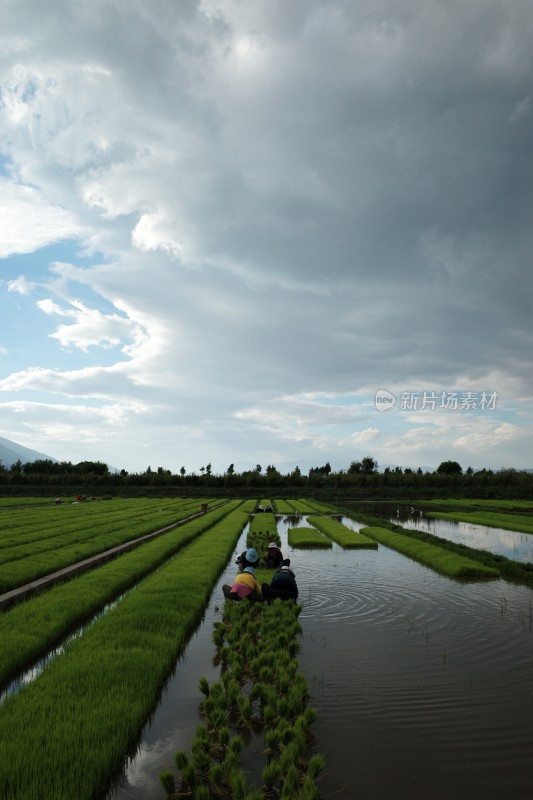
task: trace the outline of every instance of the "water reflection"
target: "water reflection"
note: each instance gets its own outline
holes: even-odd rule
[[[389,520],[403,527],[427,532],[453,542],[465,545],[474,549],[486,550],[493,553],[522,563],[533,562],[533,535],[509,530],[462,522],[423,516],[419,513],[412,515],[406,519],[393,518]]]
[[[533,590],[499,580],[469,583],[451,580],[381,545],[377,550],[344,550],[334,544],[332,550],[299,550],[288,546],[287,530],[294,520],[278,519],[283,553],[291,557],[303,602],[300,665],[309,683],[312,705],[320,712],[313,726],[317,751],[326,755],[327,770],[320,784],[321,796],[350,800],[368,797],[383,800],[469,800],[473,798],[525,800],[533,795]],[[121,786],[114,795],[117,799],[160,800],[163,795],[157,776],[163,768],[171,766],[176,749],[188,749],[198,721],[199,675],[215,680],[218,674],[212,663],[212,623],[221,615],[221,584],[234,576],[233,556],[210,601],[204,622],[195,635],[143,737],[138,756],[131,762]],[[242,537],[234,554],[244,548]],[[297,524],[308,524],[304,517]]]

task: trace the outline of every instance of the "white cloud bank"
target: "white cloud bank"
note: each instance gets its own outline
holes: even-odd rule
[[[155,465],[196,468],[209,461],[218,469],[267,461],[311,465],[328,460],[338,468],[371,452],[381,463],[436,464],[453,456],[478,466],[530,466],[532,374],[531,104],[533,9],[498,0],[447,5],[406,0],[369,0],[353,5],[340,2],[170,2],[55,2],[52,10],[33,0],[7,5],[0,35],[0,148],[5,174],[0,185],[0,276],[26,316],[48,326],[42,350],[0,344],[11,365],[0,380],[3,436],[71,461],[93,456],[133,470]],[[415,419],[377,414],[371,403],[376,389],[485,389],[499,392],[500,404],[492,416]],[[79,259],[25,264],[8,259],[68,239],[79,242]],[[78,436],[91,398],[91,436]]]

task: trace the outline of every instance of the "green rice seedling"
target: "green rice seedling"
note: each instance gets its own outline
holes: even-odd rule
[[[252,712],[252,706],[249,700],[240,696],[238,702],[238,706],[240,717],[241,726],[243,724],[249,725]]]
[[[292,800],[297,792],[299,785],[299,773],[295,764],[291,762],[283,773],[283,778],[281,794],[282,800]]]
[[[169,770],[165,770],[159,774],[159,778],[165,792],[166,792],[167,796],[175,794],[176,790],[176,786],[174,773]]]
[[[305,755],[307,748],[307,737],[305,731],[303,731],[301,727],[297,728],[293,726],[292,733],[292,740],[294,744],[295,749],[299,757],[303,757]]]
[[[266,730],[264,740],[267,751],[272,752],[278,750],[281,743],[281,739],[280,732],[278,727],[273,727]]]
[[[246,777],[242,770],[237,767],[232,773],[230,777],[230,784],[232,792],[232,796],[237,800],[244,800],[247,792],[247,782]]]
[[[184,782],[189,789],[193,789],[196,783],[196,777],[193,763],[188,763],[181,771],[182,778]]]
[[[287,716],[289,712],[289,704],[288,700],[285,696],[281,696],[278,701],[277,705],[276,714],[279,717],[283,718]]]
[[[302,787],[297,795],[297,800],[318,800],[319,796],[319,792],[314,780],[308,776],[306,776],[303,783]]]
[[[325,769],[325,759],[323,754],[316,754],[312,756],[309,762],[308,769],[308,775],[312,780],[316,780],[321,772]]]
[[[360,532],[357,533],[351,530],[336,520],[323,516],[308,516],[308,522],[342,547],[352,549],[358,548],[373,549],[377,548],[377,542]]]
[[[209,786],[203,784],[196,787],[194,794],[194,800],[211,800],[211,792]]]
[[[209,775],[209,781],[216,791],[219,791],[223,785],[225,780],[225,776],[223,767],[218,763],[213,763],[210,770]]]
[[[264,800],[263,793],[259,790],[254,789],[250,791],[248,791],[245,795],[244,800]]]
[[[289,528],[288,533],[288,543],[291,547],[300,548],[332,548],[332,541],[314,528],[306,527],[299,527],[297,528]]]
[[[288,706],[288,712],[292,718],[297,717],[303,710],[305,706],[307,692],[302,692],[298,686],[291,686],[288,692],[287,702]]]
[[[189,764],[189,760],[187,755],[184,750],[180,750],[175,753],[174,759],[177,769],[181,771],[186,768]]]
[[[226,726],[222,726],[218,731],[218,735],[219,743],[224,746],[228,745],[230,738],[230,729]]]
[[[277,718],[278,714],[277,713],[277,709],[276,705],[267,704],[262,708],[263,721],[267,727],[273,723]]]
[[[262,779],[265,786],[268,790],[272,789],[279,781],[281,776],[279,763],[275,760],[267,764],[263,770],[262,775]]]
[[[286,745],[290,742],[293,737],[293,733],[292,726],[288,720],[284,718],[280,718],[278,722],[277,728],[279,740],[281,745]]]
[[[195,775],[195,780],[197,781],[207,776],[211,765],[211,761],[210,754],[201,748],[193,754],[192,765]]]
[[[242,740],[240,736],[234,736],[231,740],[229,746],[229,750],[231,754],[236,756],[241,752],[243,745]]]
[[[199,688],[202,693],[203,694],[207,697],[208,697],[210,693],[210,689],[209,684],[206,678],[202,676],[199,681]]]
[[[381,543],[439,572],[454,578],[490,578],[499,576],[499,571],[474,560],[460,555],[447,549],[400,534],[384,528],[376,527],[363,528],[365,535],[375,539]]]

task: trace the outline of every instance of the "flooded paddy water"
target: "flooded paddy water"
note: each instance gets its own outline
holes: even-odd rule
[[[529,562],[533,563],[533,534],[525,533],[470,523],[427,517],[419,513],[415,513],[405,518],[391,517],[390,521],[403,527],[427,532],[455,543],[462,544],[475,549],[486,550],[492,553],[523,563]]]
[[[313,750],[326,756],[326,771],[319,784],[321,798],[366,798],[418,800],[469,800],[473,798],[527,800],[533,797],[533,589],[500,580],[459,582],[440,575],[381,545],[377,550],[343,550],[334,544],[331,550],[297,550],[287,547],[288,525],[307,524],[282,518],[277,521],[283,549],[296,573],[302,602],[300,667],[308,680],[311,704],[319,713],[312,729],[316,739]],[[223,612],[222,584],[233,578],[236,568],[232,559],[213,593],[203,619],[169,683],[119,786],[107,799],[163,800],[164,794],[157,775],[172,764],[177,749],[188,750],[199,720],[199,676],[217,680],[220,669],[213,667],[212,624]],[[244,533],[235,551],[244,549]],[[358,525],[345,518],[343,522],[357,529]],[[260,737],[251,746],[260,749]]]

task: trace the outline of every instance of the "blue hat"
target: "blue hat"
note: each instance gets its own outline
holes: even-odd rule
[[[255,563],[259,560],[259,556],[255,548],[249,548],[246,552],[246,560],[251,563]]]

